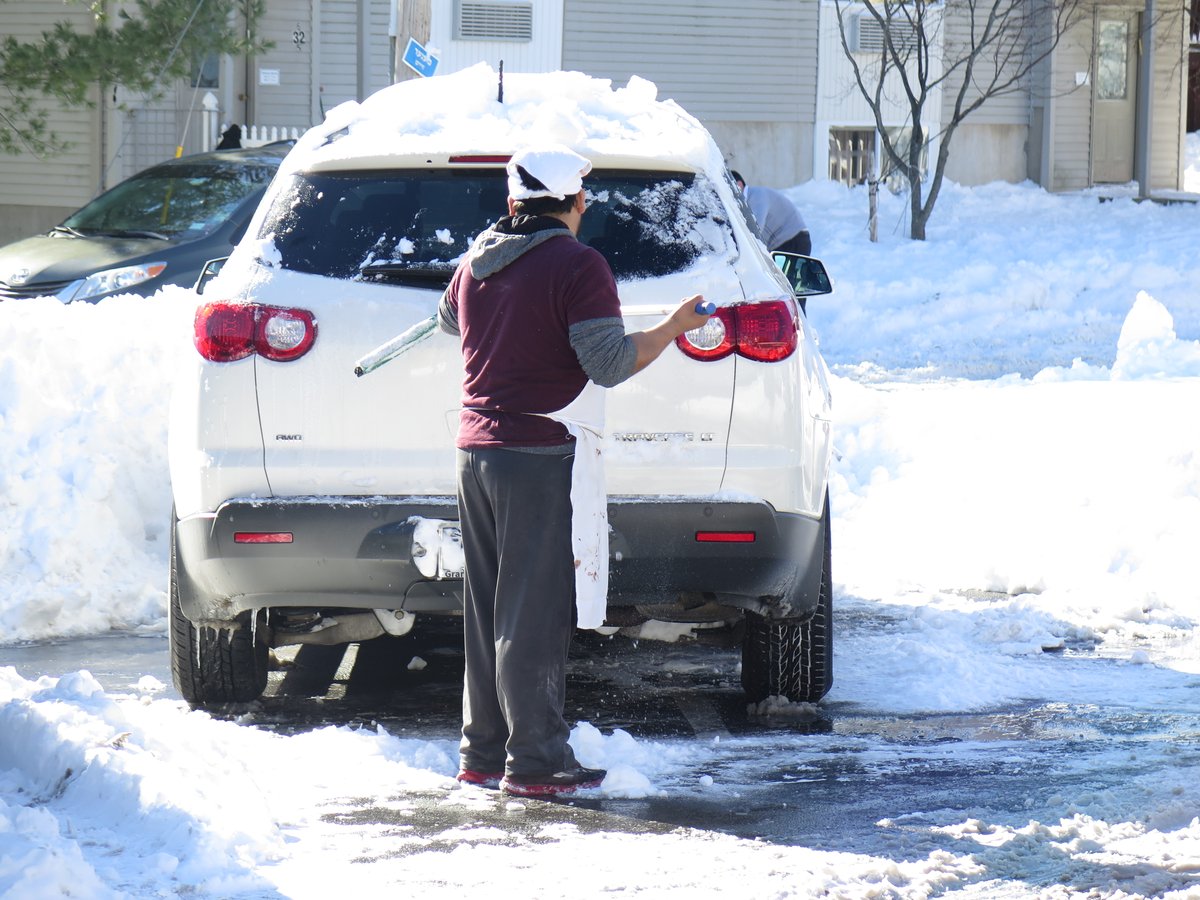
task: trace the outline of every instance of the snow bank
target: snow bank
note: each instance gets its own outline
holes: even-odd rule
[[[1139,640],[1150,639],[1154,659],[1193,672],[1200,666],[1195,640],[1178,641],[1193,628],[1199,606],[1190,549],[1200,528],[1200,420],[1180,412],[1194,402],[1200,342],[1177,339],[1167,309],[1143,292],[1127,315],[1112,370],[1086,365],[1044,370],[1031,381],[1014,376],[996,381],[870,384],[838,377],[834,389],[838,410],[837,467],[832,488],[836,579],[850,596],[891,598],[897,604],[913,603],[912,652],[899,654],[913,670],[904,706],[936,709],[967,708],[1021,695],[1020,677],[1005,654],[1039,653],[1072,642],[1098,642],[1114,654],[1128,655]],[[922,675],[932,664],[951,674],[932,688]],[[850,677],[872,681],[872,672],[860,670]]]
[[[820,334],[823,353],[833,369],[860,380],[874,367],[885,380],[957,377],[992,379],[1015,373],[1030,378],[1046,367],[1068,367],[1075,361],[1108,367],[1112,364],[1121,328],[1140,291],[1151,294],[1172,313],[1180,338],[1200,338],[1200,307],[1194,287],[1200,282],[1200,260],[1194,250],[1200,207],[1192,203],[1163,205],[1120,198],[1102,203],[1097,192],[1056,196],[1029,184],[990,184],[974,189],[948,184],[941,193],[924,243],[907,240],[907,199],[880,192],[879,243],[868,241],[866,192],[827,182],[810,182],[787,191],[803,212],[813,236],[814,254],[824,259],[837,292],[808,302],[809,318]]]
[[[849,852],[740,839],[714,832],[646,824],[620,830],[594,829],[568,816],[547,816],[532,804],[455,783],[456,742],[401,739],[378,730],[334,726],[288,737],[216,719],[155,695],[162,685],[147,684],[131,695],[106,694],[86,671],[30,682],[0,668],[0,895],[16,900],[169,896],[322,898],[338,892],[380,897],[400,891],[425,897],[460,897],[483,884],[500,896],[604,897],[631,890],[650,897],[721,898],[743,894],[748,884],[777,898],[974,896],[1019,897],[1032,884],[1108,889],[1117,873],[1127,896],[1185,897],[1194,882],[1200,824],[1193,814],[1200,796],[1194,760],[1139,759],[1153,771],[1099,791],[1059,795],[1051,784],[1026,817],[993,818],[908,808],[876,823],[885,840],[877,852]],[[781,757],[763,753],[763,739],[651,742],[618,731],[606,736],[585,723],[574,731],[571,742],[585,763],[611,769],[602,793],[610,798],[697,794],[736,809],[748,784],[769,787]],[[808,737],[784,734],[799,774],[822,772],[822,758],[850,754],[858,766],[886,771],[912,762],[933,771],[969,750],[958,743],[892,744],[866,736]],[[997,740],[989,754],[1003,759],[1006,744]],[[1093,685],[1112,684],[1092,667]]]
[[[331,802],[345,803],[347,790],[360,802],[388,803],[396,791],[447,789],[457,766],[457,743],[402,740],[380,731],[328,728],[287,738],[190,711],[182,702],[153,698],[153,686],[135,696],[108,696],[87,671],[27,682],[9,668],[0,670],[0,796],[27,798],[28,806],[8,806],[0,799],[0,894],[6,897],[87,896],[159,896],[188,890],[209,896],[245,896],[270,893],[270,881],[257,871],[289,856],[290,833],[298,828],[322,829],[321,820]],[[70,835],[82,831],[89,835],[86,861]]]
[[[1172,315],[1165,306],[1142,290],[1121,330],[1117,346],[1117,354],[1113,367],[1113,378],[1126,380],[1167,377],[1200,377],[1200,341],[1182,341],[1177,339]]]
[[[166,412],[176,358],[190,349],[190,316],[194,307],[191,293],[171,288],[155,298],[117,297],[98,304],[63,305],[51,300],[12,300],[0,304],[0,642],[102,632],[107,630],[162,622],[170,496],[166,465]]]

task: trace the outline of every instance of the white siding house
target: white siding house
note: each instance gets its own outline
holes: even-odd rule
[[[94,149],[102,144],[102,120],[87,109],[53,111],[50,118],[51,130],[70,145],[63,155],[43,159],[29,153],[13,156],[0,156],[0,240],[11,240],[33,233],[59,221],[94,193],[101,176],[102,158]],[[11,0],[0,5],[0,34],[21,39],[33,39],[62,20],[85,32],[92,28],[92,20],[86,6],[50,4],[36,0]]]
[[[512,73],[575,69],[622,84],[635,74],[656,83],[660,97],[676,100],[710,129],[729,162],[751,182],[781,187],[814,178],[857,177],[830,152],[850,141],[874,142],[876,122],[859,94],[841,44],[834,0],[501,0],[389,0],[271,0],[259,31],[275,45],[255,58],[225,58],[206,68],[203,81],[175,86],[158,100],[109,91],[93,109],[54,111],[51,127],[72,144],[65,155],[42,161],[30,155],[0,158],[0,241],[13,240],[55,224],[99,191],[165,157],[204,149],[214,137],[198,113],[208,92],[216,99],[218,121],[306,129],[339,103],[412,75],[396,59],[410,35],[395,33],[403,16],[420,7],[429,32],[416,37],[439,58],[437,74],[450,73],[483,61]],[[1095,13],[1066,35],[1056,51],[1017,91],[992,99],[965,121],[954,136],[947,177],[965,184],[1030,178],[1052,190],[1073,190],[1100,183],[1128,181],[1135,151],[1130,112],[1141,73],[1139,31],[1144,0],[1095,0]],[[1150,111],[1150,188],[1173,191],[1182,185],[1187,43],[1182,7],[1156,26]],[[32,0],[0,1],[0,33],[31,39],[63,19],[84,30],[91,26],[86,6]],[[935,36],[950,55],[966,34],[959,0],[943,0],[944,25]],[[949,84],[925,111],[934,142],[949,113],[955,85]],[[875,36],[860,18],[853,36],[856,58],[869,64]],[[906,129],[907,112],[896,91],[884,111],[884,128]],[[1112,77],[1116,59],[1127,65],[1124,102]],[[855,0],[841,2],[853,18]]]
[[[812,140],[817,84],[817,3],[782,0],[742,0],[736,5],[723,0],[567,0],[562,67],[581,70],[622,84],[636,74],[657,84],[660,97],[676,100],[710,129],[730,164],[752,182],[774,186],[789,186],[813,177]]]
[[[360,59],[364,61],[366,94],[393,81],[392,0],[275,0],[267,5],[259,32],[275,45],[257,58],[226,58],[204,68],[201,80],[170,86],[159,99],[121,90],[94,95],[95,108],[51,110],[50,128],[71,145],[65,154],[42,160],[31,154],[0,156],[0,242],[8,242],[48,228],[104,190],[136,172],[177,154],[197,152],[211,145],[213,136],[204,126],[203,97],[210,92],[217,98],[217,122],[256,123],[301,132],[322,119],[325,110],[357,96]],[[10,0],[0,3],[0,33],[31,41],[63,20],[84,33],[93,26],[87,4],[50,3],[45,0]],[[369,26],[357,27],[365,14]]]
[[[437,72],[445,75],[483,62],[498,70],[502,61],[506,72],[547,72],[563,68],[563,0],[432,0],[430,33],[427,47],[439,57]]]
[[[757,182],[785,186],[812,177],[812,128],[817,78],[816,27],[817,3],[788,0],[743,0],[737,7],[724,0],[491,0],[432,0],[429,47],[439,58],[438,73],[451,73],[483,61],[507,72],[577,70],[624,85],[634,74],[657,84],[660,97],[674,99],[709,127],[732,165]]]
[[[1028,78],[1009,92],[994,96],[964,120],[953,135],[946,177],[961,184],[976,184],[998,180],[1017,182],[1037,176],[1032,175],[1027,157],[1031,111],[1034,103],[1033,78]],[[970,40],[969,22],[958,5],[948,3],[944,19],[943,48],[949,59],[961,59],[968,53],[967,46]],[[945,124],[951,120],[962,79],[952,78],[942,91],[943,108],[939,117]],[[969,89],[963,100],[970,103],[979,95]]]
[[[868,87],[875,82],[884,39],[882,28],[863,8],[854,3],[820,0],[820,63],[813,150],[814,158],[813,176],[859,181],[869,167],[878,173],[883,163],[877,148],[875,115],[858,86],[853,67],[843,46],[842,31],[846,31],[846,44]],[[881,97],[881,116],[884,127],[900,132],[912,129],[907,97],[897,73],[893,72],[886,81]],[[933,86],[925,102],[923,126],[932,137],[929,154],[936,153],[936,144],[941,128],[941,89]],[[934,41],[928,84],[935,85],[941,76],[936,49],[942,34],[940,10],[935,7],[930,14],[929,22]],[[868,149],[873,165],[864,166],[862,157],[856,157],[858,175],[846,179],[847,143],[857,155]]]

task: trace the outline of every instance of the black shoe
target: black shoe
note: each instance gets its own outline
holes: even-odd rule
[[[564,771],[546,775],[506,775],[500,783],[500,789],[507,794],[524,797],[558,796],[571,793],[578,789],[583,789],[599,787],[607,774],[606,770],[585,768],[581,766],[575,766]]]

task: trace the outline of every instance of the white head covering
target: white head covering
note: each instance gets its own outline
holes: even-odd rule
[[[592,168],[591,162],[564,145],[554,144],[542,147],[524,149],[515,154],[507,165],[509,196],[515,200],[526,200],[544,197],[553,197],[561,199],[577,194],[582,188],[582,179]],[[544,185],[547,190],[534,190],[524,185],[517,170],[518,165]]]

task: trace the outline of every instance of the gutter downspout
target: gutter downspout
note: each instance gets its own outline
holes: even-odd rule
[[[357,35],[357,99],[360,103],[365,100],[370,92],[370,46],[371,30],[370,25],[371,5],[370,0],[359,0],[357,7],[357,22],[358,26]]]
[[[97,194],[104,192],[107,188],[107,174],[110,164],[108,159],[109,145],[109,107],[106,99],[108,88],[108,84],[100,83],[99,88],[99,175],[99,181]],[[100,7],[100,16],[107,14],[107,3],[101,2]],[[115,95],[116,87],[112,86]],[[127,121],[124,127],[128,127]]]
[[[1039,173],[1039,183],[1047,192],[1052,192],[1056,189],[1053,183],[1056,117],[1055,80],[1057,69],[1057,53],[1051,53],[1046,60],[1043,89],[1044,92]]]
[[[1153,125],[1153,95],[1155,8],[1154,0],[1145,0],[1145,9],[1143,13],[1139,38],[1139,65],[1135,128],[1135,175],[1139,185],[1139,198],[1144,200],[1150,198],[1152,165],[1151,136]]]

